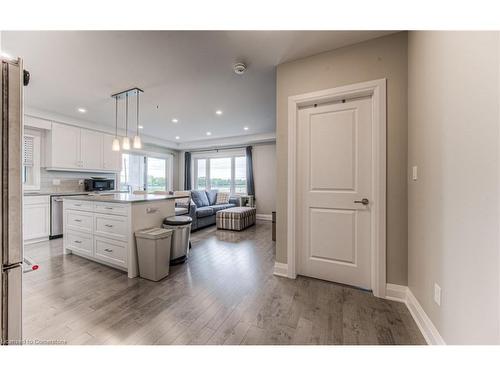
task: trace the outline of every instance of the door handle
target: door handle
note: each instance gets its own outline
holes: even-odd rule
[[[355,200],[354,203],[360,203],[364,205],[368,205],[369,204],[369,200],[366,198],[361,199],[363,200]]]

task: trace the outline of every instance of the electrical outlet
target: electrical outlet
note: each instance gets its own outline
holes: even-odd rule
[[[418,168],[417,166],[413,166],[412,169],[412,177],[413,181],[416,181],[418,178]]]
[[[52,185],[57,186],[61,185],[60,184],[60,180],[58,179],[53,179],[52,181]]]
[[[434,285],[434,301],[439,307],[441,303],[441,290],[440,286],[436,283]]]

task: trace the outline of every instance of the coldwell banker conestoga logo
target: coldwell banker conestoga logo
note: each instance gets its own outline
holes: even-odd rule
[[[64,340],[58,340],[56,339],[54,340],[38,339],[24,338],[26,339],[16,340],[1,340],[1,345],[66,345],[68,341]]]

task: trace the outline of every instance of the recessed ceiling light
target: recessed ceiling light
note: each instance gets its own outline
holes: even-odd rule
[[[77,108],[78,112],[82,113],[86,113],[88,111],[84,108],[78,108],[78,110]]]
[[[178,123],[179,120],[177,118],[173,118],[171,121],[174,123]]]
[[[210,132],[206,132],[206,135],[209,136],[213,133]]]
[[[137,126],[140,128],[138,129],[142,129],[145,127],[142,125]]]
[[[250,130],[249,129],[249,127],[244,127],[243,129],[246,131]]]
[[[216,110],[215,114],[216,112],[216,115],[222,115],[223,112],[220,110]]]
[[[180,136],[176,136],[175,139],[178,140],[180,139]]]

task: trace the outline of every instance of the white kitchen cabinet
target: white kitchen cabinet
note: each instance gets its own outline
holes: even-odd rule
[[[103,133],[90,130],[86,129],[80,129],[80,158],[82,165],[83,169],[93,170],[97,170],[104,169],[103,164]]]
[[[84,167],[80,157],[80,128],[65,125],[54,122],[48,138],[48,156],[47,165],[52,168],[67,169],[78,169]]]
[[[121,171],[121,151],[112,151],[112,147],[114,136],[107,134],[103,134],[103,143],[102,141],[103,147],[103,169],[117,172]]]
[[[24,196],[23,215],[23,238],[26,243],[30,243],[48,240],[50,233],[50,196]]]
[[[47,137],[47,160],[46,165],[49,170],[93,171],[98,172],[119,172],[121,169],[121,153],[112,151],[113,136],[108,134],[96,131],[53,122],[52,128]]]
[[[63,249],[64,254],[75,254],[128,272],[128,277],[132,278],[138,276],[138,265],[136,243],[134,233],[141,229],[161,226],[165,217],[175,215],[175,205],[173,197],[164,199],[133,202],[124,198],[123,203],[115,202],[102,202],[100,196],[91,196],[79,200],[69,197],[63,198],[64,222]]]

